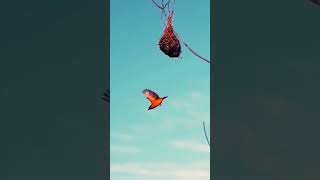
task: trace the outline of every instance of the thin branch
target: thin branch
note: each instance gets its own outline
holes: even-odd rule
[[[191,47],[187,46],[189,45],[183,41],[176,32],[174,32],[178,38],[189,51],[196,56],[202,60],[210,64],[210,61],[201,56],[193,50],[192,51]]]
[[[182,41],[182,42],[186,48],[188,48],[189,51],[196,56],[202,60],[210,64],[210,61],[204,58],[191,49],[186,43]]]
[[[164,8],[159,5],[153,0],[151,0],[159,9],[163,10]]]
[[[170,9],[170,0],[168,0],[166,4],[168,6],[167,10],[168,8],[168,14],[170,15],[171,14]]]
[[[169,0],[165,3],[163,0],[161,1],[162,5],[161,3],[162,6],[161,6],[153,0],[151,0],[154,5],[161,10],[161,20],[163,16],[163,13],[165,17],[167,17],[166,8],[167,6],[168,10],[168,15],[172,14],[170,13],[170,9],[169,4],[170,4],[170,0]]]
[[[163,6],[163,11],[165,15],[166,18],[167,16],[166,12],[165,14],[165,9],[168,5],[168,14],[170,14],[169,6],[168,2],[164,4],[166,5]]]
[[[208,144],[210,147],[210,143],[208,139],[205,127],[205,122],[203,120],[203,128],[206,138]]]
[[[171,10],[170,16],[173,16],[175,4],[176,2],[176,0],[174,0],[172,11]]]
[[[162,14],[164,14],[165,17],[167,17],[167,15],[165,11],[165,5],[163,0],[161,1],[162,3]],[[161,16],[162,19],[162,15]]]

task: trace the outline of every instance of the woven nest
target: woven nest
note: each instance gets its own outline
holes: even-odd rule
[[[162,36],[159,42],[159,46],[161,51],[168,56],[172,58],[180,57],[181,49],[180,43],[177,37],[175,36],[173,28],[171,24],[172,19],[171,18],[173,17],[169,17],[168,20],[168,24],[164,31]]]

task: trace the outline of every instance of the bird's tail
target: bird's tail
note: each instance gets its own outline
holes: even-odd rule
[[[166,96],[162,98],[163,100],[167,98],[169,96]]]

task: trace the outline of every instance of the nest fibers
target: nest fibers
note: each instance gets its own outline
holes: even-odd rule
[[[159,42],[159,46],[161,51],[168,56],[172,58],[176,58],[180,56],[181,52],[181,47],[179,39],[176,36],[174,32],[174,30],[172,26],[172,16],[169,16],[167,21],[167,25],[164,30],[161,38]]]

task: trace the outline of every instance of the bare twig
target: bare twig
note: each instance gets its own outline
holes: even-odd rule
[[[205,122],[203,120],[203,128],[206,138],[208,144],[210,147],[210,143],[208,139],[205,127]]]
[[[187,49],[193,54],[202,60],[210,64],[210,61],[204,58],[191,49],[186,43],[182,41],[182,42]]]
[[[173,16],[175,4],[176,2],[176,0],[174,0],[172,11],[171,10],[170,16]]]
[[[161,1],[162,4],[160,5],[156,2],[153,0],[151,0],[154,5],[161,10],[161,18],[163,17],[163,13],[166,18],[167,16],[166,9],[168,13],[168,17],[170,14],[173,14],[173,9],[171,12],[170,8],[170,4],[171,0],[167,0],[165,3],[164,0]]]
[[[169,15],[171,14],[170,9],[170,0],[168,0],[167,3],[166,3]]]
[[[178,38],[189,51],[196,56],[202,60],[210,64],[210,61],[201,56],[192,49],[191,50],[191,46],[190,48],[189,45],[182,40],[176,32],[174,32],[175,34]]]
[[[162,7],[155,2],[154,0],[150,0],[160,9],[163,10],[163,7]]]

